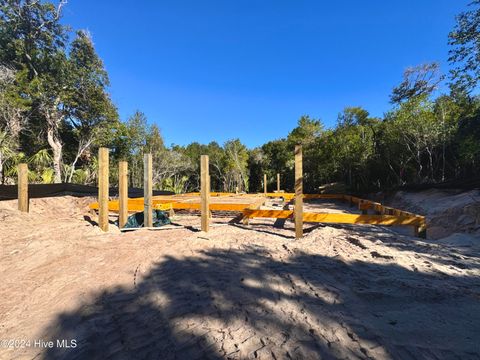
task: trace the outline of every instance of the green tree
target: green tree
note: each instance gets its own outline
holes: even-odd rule
[[[300,117],[298,121],[297,125],[289,134],[287,139],[292,149],[296,144],[307,145],[313,142],[315,138],[319,136],[323,129],[323,126],[320,120],[314,119],[306,115]]]
[[[451,78],[451,87],[453,92],[458,93],[469,93],[475,88],[480,78],[480,0],[475,0],[468,5],[472,8],[461,13],[456,17],[456,25],[449,35],[450,54],[449,61],[453,68],[450,72]]]
[[[64,51],[66,38],[66,28],[59,22],[62,3],[56,8],[52,3],[28,0],[2,0],[0,4],[0,45],[1,49],[0,62],[17,71],[16,80],[19,93],[29,100],[34,114],[31,120],[36,120],[40,129],[45,131],[48,143],[52,149],[56,182],[61,182],[62,142],[60,136],[60,129],[65,118],[64,107],[62,102],[66,87],[66,56]]]
[[[225,160],[224,191],[231,192],[235,192],[237,187],[240,191],[248,191],[248,151],[245,145],[238,139],[228,141],[224,144]]]
[[[84,153],[93,144],[98,144],[110,138],[112,128],[118,127],[118,114],[106,90],[109,83],[108,75],[103,66],[102,62],[96,53],[91,39],[85,31],[78,31],[76,38],[72,41],[68,62],[69,87],[65,96],[65,107],[67,114],[67,125],[71,126],[74,140],[77,144],[77,150],[71,166],[71,170],[67,180],[71,181],[78,161]]]

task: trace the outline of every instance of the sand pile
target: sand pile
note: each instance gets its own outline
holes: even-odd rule
[[[480,190],[465,191],[457,190],[444,190],[432,189],[430,190],[415,192],[397,192],[391,202],[394,207],[405,209],[419,214],[426,215],[429,226],[428,237],[432,239],[438,239],[443,238],[455,233],[463,233],[476,234],[480,235]]]
[[[81,200],[65,199],[49,199],[46,209],[53,205],[79,201],[69,216],[61,217],[60,205],[56,214],[43,212],[21,215],[10,209],[11,204],[0,202],[0,212],[7,215],[2,222],[0,265],[5,279],[0,285],[0,339],[75,340],[75,348],[41,348],[31,347],[0,349],[0,358],[11,359],[204,359],[334,359],[338,358],[413,359],[476,359],[480,357],[480,265],[478,248],[424,241],[374,226],[316,226],[309,229],[302,240],[293,240],[293,226],[288,220],[283,228],[274,228],[272,219],[253,220],[250,225],[227,224],[228,219],[220,219],[208,234],[185,228],[170,230],[102,233],[82,217],[88,214]],[[200,220],[194,216],[177,216],[175,222],[198,226]],[[325,203],[325,208],[333,208],[335,204]]]

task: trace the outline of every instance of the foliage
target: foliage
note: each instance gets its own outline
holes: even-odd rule
[[[408,68],[405,70],[402,83],[393,89],[390,99],[392,103],[397,104],[419,96],[429,95],[436,90],[438,86],[444,77],[440,74],[439,63],[428,63],[413,67]]]
[[[71,181],[75,167],[83,155],[95,141],[100,142],[99,136],[105,127],[105,122],[118,122],[118,116],[106,90],[109,84],[108,77],[88,35],[85,31],[77,31],[75,39],[70,41],[67,27],[61,23],[61,11],[65,2],[61,1],[58,5],[48,2],[24,0],[1,0],[0,8],[0,62],[6,69],[10,69],[15,77],[14,82],[8,82],[8,87],[2,86],[4,95],[0,97],[0,104],[4,114],[6,109],[10,109],[7,113],[16,113],[15,119],[16,130],[10,134],[24,145],[34,144],[35,146],[25,146],[30,155],[47,146],[51,148],[55,182]],[[72,171],[68,173],[61,169],[65,163],[73,163]],[[25,130],[27,114],[29,120],[28,129]],[[19,139],[19,132],[23,130],[23,138]],[[44,138],[37,138],[40,133]],[[64,149],[65,142],[69,145]]]
[[[263,175],[267,175],[268,190],[276,189],[276,174],[280,174],[282,190],[292,191],[294,180],[294,148],[298,143],[303,146],[304,189],[308,192],[316,192],[324,183],[343,182],[351,192],[377,191],[394,188],[400,185],[442,181],[480,175],[480,99],[473,94],[480,76],[480,0],[474,1],[469,9],[457,17],[457,24],[449,36],[451,69],[450,76],[451,93],[438,95],[436,91],[444,78],[436,62],[406,68],[400,83],[393,89],[390,98],[393,107],[381,118],[372,117],[367,110],[359,106],[348,106],[338,115],[336,125],[327,129],[321,120],[305,115],[300,117],[296,125],[285,137],[269,141],[255,149],[249,149],[237,138],[221,144],[216,142],[166,146],[159,125],[149,123],[145,113],[137,111],[127,119],[120,120],[109,94],[110,81],[101,59],[97,54],[90,34],[82,29],[74,31],[62,23],[61,11],[66,2],[19,0],[0,0],[0,183],[15,183],[18,163],[28,161],[31,181],[45,183],[64,181],[88,184],[96,184],[98,169],[97,149],[102,146],[110,147],[110,182],[117,183],[119,160],[129,161],[129,186],[143,187],[144,154],[152,153],[154,188],[179,192],[199,190],[200,155],[209,155],[212,191],[263,191]]]
[[[457,16],[457,20],[455,28],[449,33],[449,43],[451,46],[449,61],[455,67],[450,71],[451,79],[451,87],[453,92],[464,93],[471,92],[476,86],[480,78],[480,0],[475,0],[470,4],[471,8],[467,11],[463,12]]]

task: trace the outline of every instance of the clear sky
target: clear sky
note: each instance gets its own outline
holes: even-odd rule
[[[374,116],[380,116],[390,108],[389,97],[392,88],[401,81],[402,72],[406,67],[432,61],[440,62],[443,72],[448,70],[448,54],[447,35],[453,27],[455,15],[466,8],[470,0],[345,0],[341,1],[299,0],[162,0],[126,1],[70,0],[64,10],[64,21],[77,29],[88,29],[110,76],[112,98],[124,120],[138,109],[146,114],[150,122],[158,123],[167,144],[187,144],[193,141],[204,143],[239,138],[249,147],[258,146],[267,141],[286,136],[303,113],[319,118],[328,126],[334,126],[338,113],[346,106],[363,106]]]

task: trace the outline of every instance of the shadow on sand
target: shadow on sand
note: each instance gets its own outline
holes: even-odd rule
[[[345,262],[338,259],[296,252],[283,245],[284,253],[275,259],[261,247],[246,247],[242,250],[213,250],[201,252],[194,256],[180,259],[165,257],[151,268],[141,279],[135,276],[132,288],[111,288],[95,295],[75,311],[59,314],[57,318],[44,332],[44,339],[75,339],[78,347],[69,349],[54,348],[45,350],[41,357],[45,359],[292,359],[381,358],[421,359],[448,358],[476,359],[480,357],[479,341],[480,323],[479,279],[470,277],[448,278],[412,271],[391,263]]]

